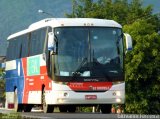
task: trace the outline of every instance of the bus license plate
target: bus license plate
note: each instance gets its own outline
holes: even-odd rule
[[[97,95],[85,95],[85,99],[88,100],[96,100],[97,99]]]

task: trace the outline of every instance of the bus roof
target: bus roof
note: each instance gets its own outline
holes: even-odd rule
[[[28,29],[26,29],[11,35],[6,39],[9,40],[18,36],[20,36],[33,31],[41,28],[49,26],[52,27],[57,27],[78,26],[91,26],[108,27],[113,27],[122,28],[122,26],[116,22],[112,20],[99,19],[89,18],[46,18],[48,19],[44,19],[40,21],[34,23],[29,26]]]

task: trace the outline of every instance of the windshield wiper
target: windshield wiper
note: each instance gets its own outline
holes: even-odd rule
[[[86,58],[84,58],[81,63],[73,74],[73,76],[80,76],[81,75],[81,71],[80,71],[83,66],[88,62],[88,59]]]

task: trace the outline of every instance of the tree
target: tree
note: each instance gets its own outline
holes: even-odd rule
[[[5,86],[4,73],[4,69],[2,68],[0,68],[0,103],[4,103],[5,101]]]
[[[160,28],[160,24],[159,24],[157,16],[152,14],[152,10],[153,10],[151,5],[146,7],[142,7],[142,3],[141,0],[132,0],[132,2],[128,4],[128,0],[97,0],[97,2],[96,2],[93,0],[73,0],[72,5],[73,3],[73,7],[71,15],[66,13],[67,18],[68,17],[72,17],[87,18],[97,18],[108,19],[112,19],[118,22],[123,25],[132,23],[138,19],[145,19],[149,22],[151,22],[155,24],[159,28]]]
[[[126,111],[130,113],[144,113],[159,114],[160,112],[160,102],[159,104],[160,96],[160,48],[159,50],[160,44],[160,37],[159,35],[154,28],[154,25],[153,25],[149,23],[145,20],[139,20],[130,25],[125,25],[123,30],[129,33],[130,33],[134,40],[134,47],[133,51],[126,56],[126,85],[126,94],[127,92],[126,101]]]
[[[128,113],[145,113],[160,114],[160,101],[159,103],[160,97],[160,57],[160,35],[157,33],[160,28],[160,19],[158,15],[152,14],[152,6],[142,7],[142,1],[138,0],[132,0],[131,3],[128,3],[127,0],[97,0],[96,2],[92,0],[73,0],[73,10],[72,14],[66,14],[67,17],[86,17],[108,19],[112,19],[118,22],[124,26],[124,31],[130,33],[133,38],[133,45],[134,49],[126,55],[125,67],[126,71],[125,79],[126,83],[126,102],[125,111]]]

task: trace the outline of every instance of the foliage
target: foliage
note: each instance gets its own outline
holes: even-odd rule
[[[134,48],[132,52],[126,56],[126,88],[126,94],[127,92],[126,101],[126,111],[132,113],[154,113],[158,114],[160,111],[160,102],[159,104],[160,96],[160,48],[159,50],[160,44],[160,36],[159,34],[155,32],[153,24],[148,23],[146,20],[139,20],[130,25],[125,25],[124,28],[125,31],[131,34],[134,40]]]
[[[78,107],[78,111],[81,112],[92,112],[92,108],[94,107]]]
[[[5,102],[5,80],[3,79],[4,77],[4,69],[0,68],[0,103],[3,103]],[[3,105],[4,105],[5,104],[3,104]]]
[[[138,0],[132,0],[129,4],[127,0],[97,0],[96,2],[93,0],[73,0],[73,10],[72,14],[66,14],[67,17],[84,17],[108,19],[112,19],[118,22],[124,26],[124,31],[130,33],[133,39],[133,45],[134,49],[126,55],[125,68],[126,72],[125,76],[126,86],[126,105],[125,109],[126,113],[138,113],[142,114],[144,113],[159,114],[160,112],[160,55],[160,35],[157,33],[160,28],[160,20],[158,14],[152,15],[152,6],[142,7],[142,1]]]
[[[147,19],[148,21],[160,26],[157,21],[157,16],[155,16],[151,14],[153,9],[151,5],[146,7],[142,7],[142,3],[141,0],[133,0],[129,5],[128,0],[97,0],[97,2],[94,2],[94,0],[73,0],[73,10],[72,14],[66,14],[67,17],[71,17],[88,18],[97,18],[108,19],[112,19],[119,22],[119,23],[123,25],[132,23],[136,20],[141,19]]]
[[[5,114],[1,114],[0,112],[0,119],[21,119],[23,118],[19,115],[21,114],[15,113]]]
[[[4,69],[2,68],[0,68],[0,79],[3,79],[4,75]]]

